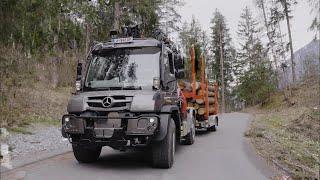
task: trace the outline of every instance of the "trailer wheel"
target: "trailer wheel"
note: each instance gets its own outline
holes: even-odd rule
[[[185,136],[185,141],[184,139],[183,144],[187,145],[191,145],[194,144],[195,140],[195,136],[196,132],[194,131],[196,131],[194,119],[193,119],[192,123],[193,122],[189,133]]]
[[[207,129],[208,131],[213,132],[217,131],[216,125],[214,125],[208,128]]]
[[[74,155],[78,162],[83,163],[91,163],[97,161],[101,153],[102,146],[90,146],[76,145],[72,145]]]
[[[172,167],[174,161],[174,157],[176,144],[176,135],[175,124],[173,120],[174,119],[171,119],[168,125],[168,130],[167,134],[163,140],[159,142],[155,142],[152,146],[152,153],[153,167],[158,168],[165,168],[167,169]]]

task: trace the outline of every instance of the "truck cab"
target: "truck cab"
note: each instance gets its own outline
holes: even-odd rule
[[[138,38],[126,37],[116,39],[103,43],[98,43],[92,47],[86,61],[85,65],[78,64],[77,89],[76,93],[70,98],[67,109],[67,114],[62,117],[62,135],[71,142],[75,158],[80,162],[85,163],[95,162],[99,158],[102,146],[109,146],[117,150],[123,150],[142,147],[150,152],[153,166],[157,168],[169,168],[173,165],[176,143],[193,144],[195,137],[195,111],[191,108],[187,108],[184,98],[177,85],[177,79],[183,78],[184,74],[183,67],[183,58],[174,48],[164,41],[151,38]]]

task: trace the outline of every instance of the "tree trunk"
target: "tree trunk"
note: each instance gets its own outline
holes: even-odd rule
[[[215,95],[215,93],[213,92],[208,92],[208,96],[210,97],[214,97]]]
[[[194,104],[192,102],[188,102],[187,105],[189,107],[194,107]]]
[[[89,51],[90,37],[90,25],[87,21],[86,26],[86,52],[84,53],[88,53]]]
[[[193,107],[194,107],[194,109],[198,110],[200,107],[200,105],[196,103],[195,103]]]
[[[214,86],[208,86],[208,90],[211,92],[214,92],[215,88]]]
[[[205,103],[206,102],[202,99],[196,99],[196,103],[200,105]]]
[[[120,29],[120,4],[119,0],[116,0],[114,6],[114,30],[115,30],[119,31]]]
[[[221,111],[223,114],[225,111],[225,92],[224,75],[224,62],[223,51],[222,47],[223,49],[222,40],[222,28],[220,28],[220,65],[221,81],[221,92],[222,96],[221,94],[222,99],[221,102],[222,102]]]
[[[273,38],[270,33],[271,33],[270,30],[267,20],[267,17],[265,8],[265,4],[264,0],[261,0],[261,6],[263,13],[264,22],[267,30],[267,34],[271,48],[271,50],[273,57],[276,71],[275,72],[277,82],[277,86],[279,82],[278,69],[278,61],[276,55],[274,51],[274,45]]]
[[[210,105],[214,104],[215,103],[215,99],[213,98],[208,98],[208,101]]]
[[[291,55],[291,64],[292,76],[293,84],[295,83],[296,79],[295,69],[294,56],[293,47],[291,31],[290,22],[288,11],[287,0],[283,0],[283,4],[286,18],[287,25],[289,38],[290,51]]]
[[[205,108],[199,108],[198,111],[199,116],[200,115],[204,115],[206,111]]]

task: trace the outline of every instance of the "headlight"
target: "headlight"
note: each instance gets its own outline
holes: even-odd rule
[[[154,118],[150,118],[149,121],[150,123],[154,123],[155,121],[155,119]]]
[[[149,118],[149,120],[147,130],[150,131],[154,131],[158,126],[158,120],[155,118]]]
[[[65,117],[64,120],[64,122],[69,122],[70,118],[69,117]]]

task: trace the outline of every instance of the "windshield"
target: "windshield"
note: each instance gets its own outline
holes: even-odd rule
[[[87,77],[85,84],[86,87],[94,89],[109,88],[132,88],[137,89],[148,88],[146,87],[152,88],[153,82],[153,78],[160,76],[159,67],[160,49],[155,47],[146,47],[142,48],[113,49],[102,56],[94,56],[90,64]]]

